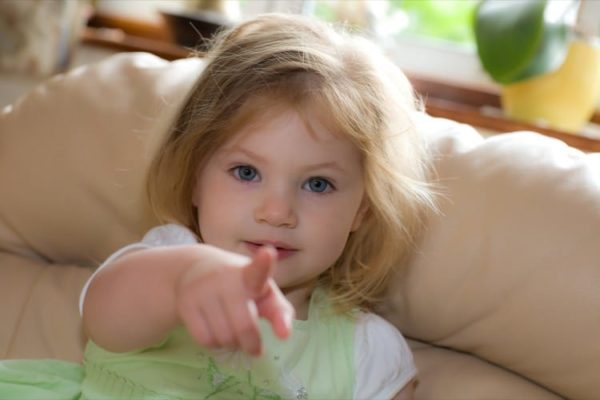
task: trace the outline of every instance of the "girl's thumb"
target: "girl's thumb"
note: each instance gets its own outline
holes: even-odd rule
[[[250,264],[249,264],[244,268],[243,275],[244,283],[247,289],[255,296],[261,296],[268,289],[267,280],[273,275],[275,268],[275,262],[277,255],[275,248],[268,245],[267,246],[263,246],[257,250]]]

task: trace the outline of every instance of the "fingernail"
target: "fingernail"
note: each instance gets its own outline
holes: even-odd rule
[[[265,244],[264,246],[263,244],[263,248],[269,253],[276,256],[277,255],[277,251],[275,247],[273,245],[269,244]]]

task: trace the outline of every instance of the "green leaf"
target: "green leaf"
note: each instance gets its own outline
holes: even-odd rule
[[[566,28],[562,25],[550,25],[543,21],[547,0],[483,0],[475,12],[475,32],[478,54],[484,68],[489,73],[493,79],[502,84],[507,84],[552,70],[562,63],[566,49]]]
[[[567,54],[568,46],[568,27],[564,24],[546,24],[545,27],[541,45],[538,47],[538,51],[531,59],[530,63],[518,74],[513,78],[512,82],[523,80],[553,71],[562,65]]]

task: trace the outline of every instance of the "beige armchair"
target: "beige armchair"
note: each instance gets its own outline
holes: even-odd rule
[[[532,133],[505,134],[483,139],[473,128],[447,120],[421,116],[418,126],[430,143],[435,156],[439,182],[444,194],[440,201],[441,214],[430,219],[426,235],[406,275],[395,279],[382,312],[410,339],[420,373],[417,399],[596,399],[600,397],[600,154],[584,154],[558,141]],[[146,53],[116,55],[96,65],[86,66],[49,81],[4,110],[0,116],[0,358],[57,358],[80,361],[84,342],[78,311],[79,290],[98,263],[123,244],[137,240],[155,222],[144,200],[144,177],[149,161],[203,66],[202,60],[190,59],[168,62]]]

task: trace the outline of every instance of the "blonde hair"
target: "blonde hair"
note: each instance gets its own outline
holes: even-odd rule
[[[342,254],[334,265],[320,277],[320,283],[330,289],[334,303],[345,310],[358,306],[369,309],[382,294],[392,273],[403,265],[413,249],[427,211],[434,208],[433,197],[427,183],[428,164],[423,144],[414,126],[413,117],[417,108],[411,85],[403,74],[367,40],[334,29],[325,23],[298,16],[272,14],[258,17],[219,35],[208,55],[208,62],[164,145],[152,164],[149,174],[148,187],[151,205],[161,220],[182,223],[200,234],[196,212],[191,202],[196,173],[216,150],[227,141],[240,125],[262,112],[256,100],[267,99],[273,104],[284,102],[306,112],[317,108],[325,110],[335,130],[353,142],[362,154],[367,211],[360,228],[351,234]]]

